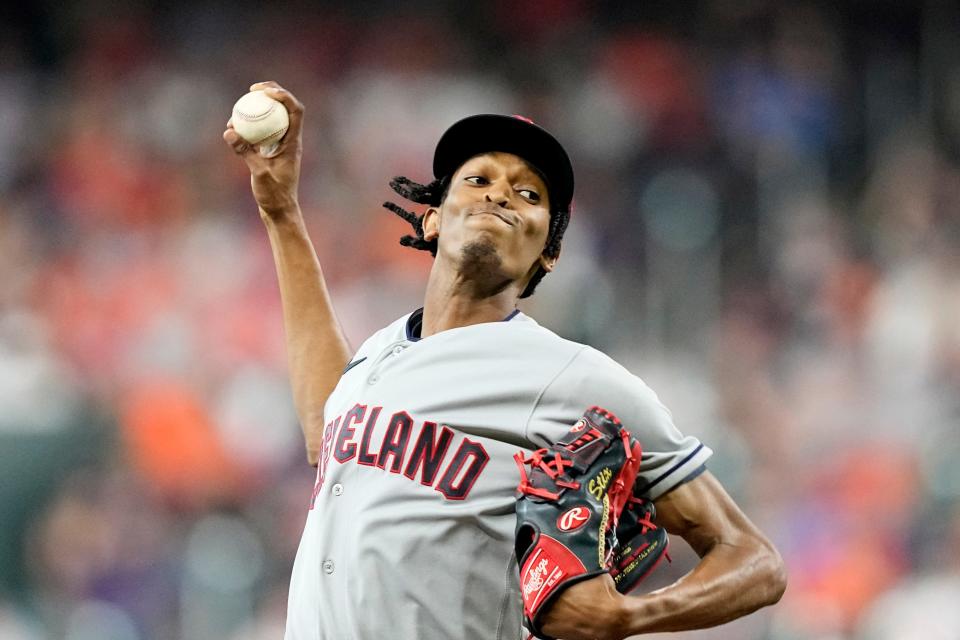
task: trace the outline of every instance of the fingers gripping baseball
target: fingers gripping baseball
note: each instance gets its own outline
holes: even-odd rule
[[[283,104],[289,114],[288,130],[270,151],[269,156],[265,156],[260,148],[247,142],[236,132],[231,118],[223,134],[223,139],[233,151],[243,159],[251,173],[251,187],[262,216],[275,219],[291,213],[299,206],[297,197],[302,149],[302,127],[304,108],[302,103],[292,94],[273,81],[257,83],[250,87],[250,91],[263,91],[265,95]]]

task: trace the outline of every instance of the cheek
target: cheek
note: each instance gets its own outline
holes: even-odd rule
[[[459,211],[473,200],[473,195],[469,189],[463,185],[456,185],[450,187],[442,205],[446,208],[450,208],[456,211]]]
[[[540,250],[545,243],[549,234],[550,222],[550,216],[548,212],[537,211],[530,219],[530,223],[526,227],[526,231],[525,235],[531,240],[535,240],[541,245]]]
[[[550,214],[543,214],[537,211],[537,215],[527,218],[522,233],[514,236],[516,250],[510,252],[515,256],[517,269],[524,270],[541,255],[545,247],[549,231]]]

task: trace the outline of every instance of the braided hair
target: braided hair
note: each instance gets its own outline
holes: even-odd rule
[[[412,202],[433,207],[440,207],[447,194],[452,176],[442,177],[427,184],[416,183],[405,177],[399,176],[390,181],[390,187],[397,193]],[[400,244],[420,250],[429,251],[435,258],[438,245],[437,238],[430,241],[424,239],[423,220],[424,214],[418,215],[388,201],[383,203],[383,207],[391,211],[406,221],[412,226],[414,234],[401,237]],[[569,222],[570,212],[551,208],[547,242],[542,253],[551,258],[556,258],[560,252],[562,238]],[[520,296],[524,298],[531,296],[539,283],[548,271],[539,266]]]

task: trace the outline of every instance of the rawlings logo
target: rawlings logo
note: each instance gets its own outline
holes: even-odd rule
[[[561,531],[568,532],[576,530],[586,524],[589,520],[591,515],[589,510],[582,506],[577,506],[572,508],[560,515],[557,521],[557,526]]]
[[[605,467],[592,479],[589,481],[588,488],[589,493],[598,501],[601,501],[613,475],[612,471],[609,467]]]
[[[523,593],[525,598],[529,597],[531,593],[540,589],[543,585],[545,576],[548,570],[548,560],[544,557],[527,575],[527,580],[523,586]]]
[[[571,432],[578,433],[585,428],[587,424],[584,418],[580,418],[571,429]]]

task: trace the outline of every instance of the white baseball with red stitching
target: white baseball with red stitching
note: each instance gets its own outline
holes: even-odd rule
[[[261,146],[261,152],[266,154],[270,148],[276,145],[286,132],[289,126],[289,115],[283,104],[266,95],[263,91],[251,91],[240,98],[234,105],[232,113],[232,125],[237,134],[250,144]]]

